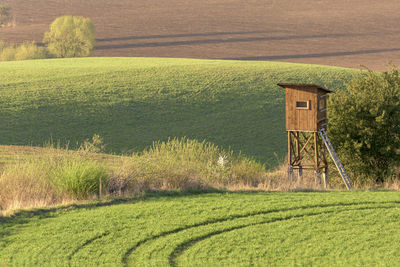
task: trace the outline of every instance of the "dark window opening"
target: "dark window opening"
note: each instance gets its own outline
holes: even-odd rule
[[[296,101],[296,109],[309,109],[310,105],[309,106],[310,102],[311,101]]]

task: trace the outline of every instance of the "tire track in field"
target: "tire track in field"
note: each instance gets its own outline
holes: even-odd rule
[[[259,225],[268,224],[280,221],[285,221],[293,219],[300,218],[316,216],[324,214],[334,213],[336,214],[348,211],[361,210],[387,209],[393,208],[394,206],[384,207],[386,206],[381,206],[377,207],[366,207],[345,209],[340,211],[334,210],[329,211],[313,212],[305,214],[301,214],[288,216],[281,218],[277,218],[262,222],[255,223],[251,223],[246,225],[242,225],[236,226],[221,230],[218,230],[193,239],[187,240],[186,242],[182,243],[176,247],[170,255],[168,259],[170,266],[175,267],[177,266],[176,260],[179,256],[183,254],[185,250],[189,249],[189,248],[197,243],[207,239],[214,236],[234,231],[236,230]]]
[[[89,239],[88,239],[83,243],[79,246],[74,249],[67,257],[67,258],[69,262],[71,261],[73,256],[80,250],[84,248],[86,246],[90,244],[96,240],[100,239],[110,234],[110,232],[106,231],[104,233],[100,234],[97,235]]]
[[[366,202],[344,203],[321,204],[315,205],[301,206],[289,208],[281,209],[276,209],[264,210],[246,214],[233,215],[228,217],[218,218],[212,220],[206,221],[192,225],[179,227],[172,230],[162,232],[156,235],[143,239],[138,242],[133,246],[127,250],[123,256],[121,261],[124,266],[128,266],[128,259],[131,254],[141,246],[148,242],[173,234],[175,234],[186,230],[195,228],[207,225],[230,221],[243,218],[248,218],[259,215],[265,215],[280,212],[292,211],[304,209],[318,208],[341,207],[348,207],[360,205],[390,204],[400,204],[400,201],[387,201],[385,202]],[[169,261],[172,266],[176,266],[175,261],[177,257],[171,255]],[[302,214],[303,215],[295,215],[299,217],[303,217],[306,215]],[[327,211],[325,211],[320,214],[327,213]],[[190,243],[194,240],[192,240],[187,243]],[[249,225],[242,226],[242,228]],[[173,255],[174,252],[170,254]]]

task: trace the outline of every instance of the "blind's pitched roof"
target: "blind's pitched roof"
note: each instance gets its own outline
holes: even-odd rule
[[[330,90],[320,86],[313,84],[298,84],[282,83],[278,83],[277,85],[284,88],[316,88],[327,92],[328,93],[332,93],[334,92]]]

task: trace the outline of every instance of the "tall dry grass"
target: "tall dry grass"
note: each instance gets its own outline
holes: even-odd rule
[[[106,196],[132,196],[136,194],[152,191],[171,190],[179,190],[183,191],[194,190],[221,189],[235,191],[306,191],[325,190],[320,182],[316,178],[313,171],[304,171],[301,180],[295,176],[290,181],[287,174],[287,164],[283,162],[275,170],[267,171],[264,165],[254,160],[239,154],[234,154],[231,150],[226,151],[211,143],[192,140],[186,138],[170,140],[166,142],[156,142],[149,148],[140,153],[135,153],[128,156],[117,156],[96,154],[104,147],[99,136],[95,136],[91,141],[86,141],[79,151],[64,149],[48,148],[31,150],[28,156],[22,157],[18,155],[14,161],[5,162],[0,165],[0,211],[6,211],[24,208],[49,206],[79,200],[83,200]],[[346,189],[340,178],[331,168],[330,181],[331,189]],[[394,179],[384,185],[379,185],[379,189],[400,190],[400,180]],[[356,189],[377,189],[377,185],[356,185]]]
[[[313,172],[304,172],[303,179],[288,180],[286,163],[282,163],[275,169],[267,171],[265,165],[240,154],[236,155],[231,151],[226,151],[211,143],[205,141],[201,142],[184,138],[182,139],[173,139],[166,142],[155,142],[152,147],[138,154],[123,158],[121,166],[113,170],[108,189],[109,194],[123,195],[154,190],[167,190],[176,189],[180,190],[207,189],[282,191],[323,190],[323,186],[316,180]]]
[[[166,142],[155,142],[153,146],[139,154],[135,154],[124,158],[122,165],[114,171],[108,191],[118,193],[154,190],[175,189],[185,190],[196,189],[223,188],[227,186],[240,184],[250,186],[256,186],[264,180],[266,175],[265,166],[252,160],[239,155],[235,156],[232,151],[225,151],[211,143],[205,141],[201,142],[184,138],[182,139],[173,139]]]
[[[36,207],[47,206],[70,201],[90,198],[94,195],[99,194],[100,184],[107,185],[108,171],[100,163],[95,161],[83,153],[65,150],[47,148],[36,154],[22,160],[16,160],[3,165],[0,175],[0,210],[10,210],[31,207]]]

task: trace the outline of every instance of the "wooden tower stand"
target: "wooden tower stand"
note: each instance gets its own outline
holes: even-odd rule
[[[327,119],[327,97],[332,91],[316,85],[308,84],[277,84],[286,89],[286,128],[288,135],[288,172],[289,180],[293,180],[293,174],[296,170],[300,180],[302,179],[303,169],[311,169],[315,171],[317,183],[321,184],[321,173],[325,188],[329,188],[327,153],[328,151],[334,162],[346,186],[350,191],[353,187],[326,133]]]
[[[307,84],[277,84],[286,89],[286,128],[288,136],[288,175],[290,180],[293,180],[294,172],[297,172],[298,179],[302,180],[303,170],[308,169],[314,170],[316,177],[316,182],[320,184],[322,175],[325,189],[329,186],[327,157],[325,144],[319,135],[319,130],[326,127],[327,120],[326,111],[326,102],[328,94],[332,91],[319,86]]]

